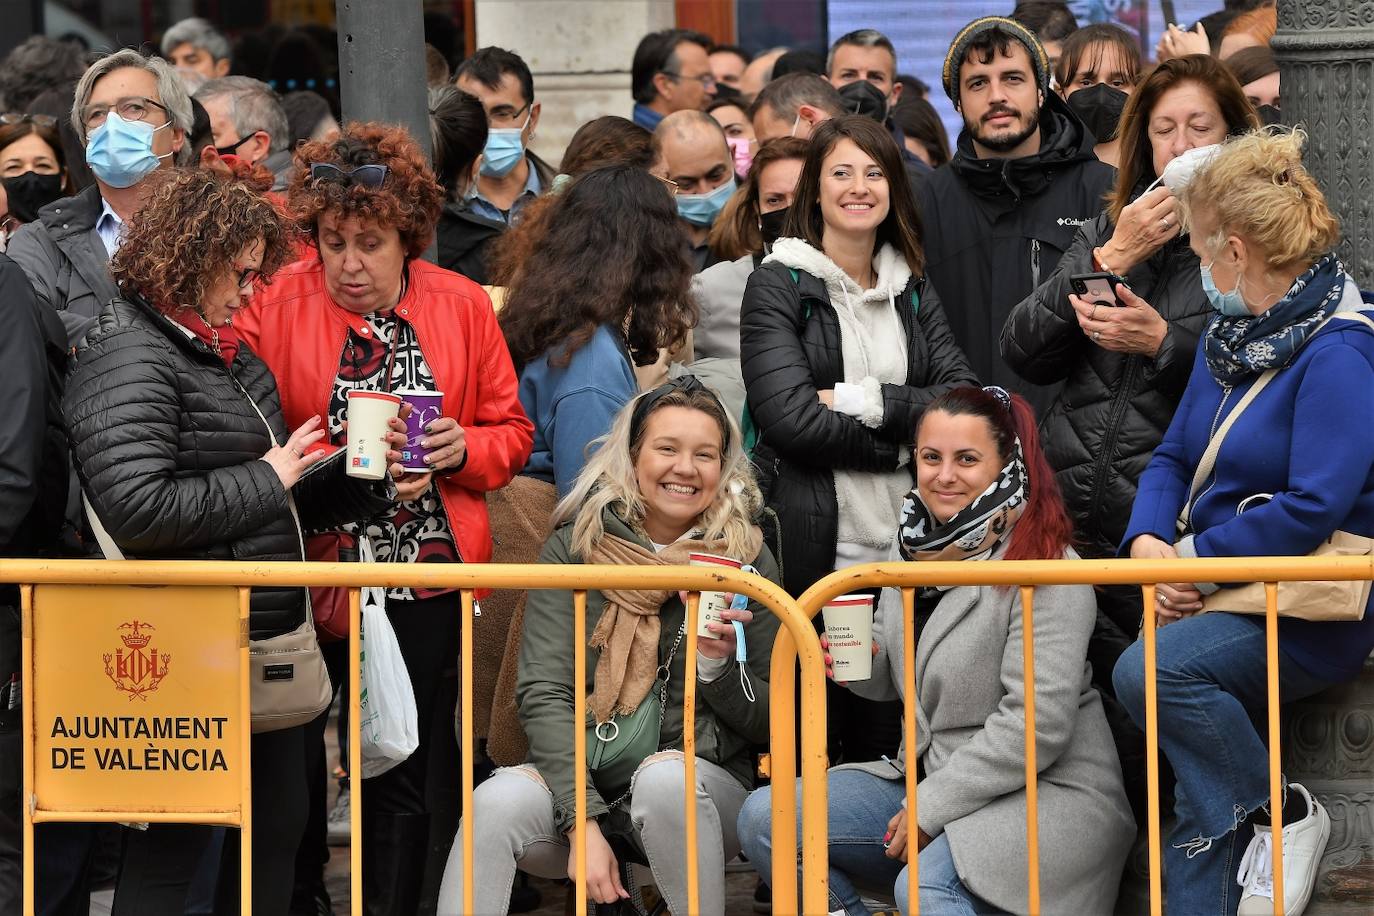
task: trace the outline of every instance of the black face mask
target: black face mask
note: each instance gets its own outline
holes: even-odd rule
[[[1128,94],[1105,83],[1101,83],[1076,91],[1066,98],[1067,105],[1080,119],[1100,144],[1107,142],[1116,136],[1123,110],[1129,97]]]
[[[1283,123],[1280,109],[1271,105],[1265,104],[1257,107],[1257,112],[1261,122],[1265,126],[1279,125]]]
[[[741,98],[742,94],[739,89],[721,82],[716,82],[716,100],[737,100]]]
[[[888,111],[888,100],[881,90],[866,80],[857,80],[839,89],[839,93],[844,102],[846,113],[864,115],[881,123],[885,122]]]
[[[759,219],[761,235],[765,244],[771,248],[782,235],[788,208],[761,214]]]
[[[17,176],[4,178],[3,182],[8,200],[9,214],[21,222],[31,222],[37,218],[37,213],[40,208],[62,196],[62,175],[43,175],[30,171]]]

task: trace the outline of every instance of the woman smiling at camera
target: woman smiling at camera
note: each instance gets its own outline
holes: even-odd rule
[[[588,727],[574,718],[574,691],[587,691],[599,735],[657,698],[662,702],[661,724],[628,758],[620,774],[592,767],[597,741],[589,732],[586,839],[588,893],[599,904],[630,897],[622,866],[608,839],[646,859],[671,912],[689,912],[684,849],[682,710],[686,672],[683,639],[698,639],[696,749],[700,913],[724,913],[724,865],[739,852],[735,821],[752,782],[751,745],[768,740],[768,664],[779,621],[760,604],[722,614],[743,627],[748,662],[736,664],[736,627],[710,623],[715,638],[697,636],[678,592],[647,590],[587,591],[585,634],[573,632],[573,593],[532,589],[526,606],[517,691],[520,717],[530,743],[525,765],[498,770],[474,795],[475,913],[505,914],[516,869],[551,879],[575,875],[576,852],[571,848],[575,820],[574,729]],[[626,406],[554,515],[556,529],[540,557],[543,563],[608,563],[643,566],[686,563],[692,551],[730,557],[776,581],[777,569],[753,520],[761,502],[735,424],[714,394],[689,375],[648,392]],[[457,914],[463,905],[461,827],[444,878],[438,913]],[[588,640],[586,684],[575,683],[573,643]],[[665,667],[666,685],[655,673]]]
[[[908,912],[906,863],[912,849],[919,851],[919,911],[947,916],[1027,911],[1026,792],[1024,760],[1023,613],[1019,589],[967,586],[918,590],[912,619],[906,618],[900,590],[884,589],[873,623],[874,655],[871,679],[841,686],[871,699],[902,699],[904,632],[912,627],[916,646],[917,757],[919,762],[916,821],[910,824],[905,805],[904,749],[893,759],[839,766],[828,773],[830,910],[849,916],[869,916],[859,893],[896,898],[901,911]],[[903,501],[891,561],[1073,559],[1071,527],[1051,471],[1040,449],[1033,411],[1025,401],[1002,390],[965,387],[942,394],[927,407],[916,435],[916,486]],[[1047,914],[1111,913],[1120,873],[1134,833],[1110,733],[1084,657],[1096,614],[1089,586],[1045,586],[1033,592],[1041,877]],[[767,788],[752,795],[739,818],[744,852],[766,880],[771,880],[771,793]]]

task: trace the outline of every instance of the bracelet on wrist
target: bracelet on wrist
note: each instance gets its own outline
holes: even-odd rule
[[[1100,272],[1111,274],[1114,276],[1119,276],[1106,262],[1100,254],[1101,248],[1092,249],[1092,260],[1095,267]]]

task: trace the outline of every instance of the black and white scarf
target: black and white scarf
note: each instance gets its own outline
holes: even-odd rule
[[[902,557],[909,561],[982,559],[986,557],[1010,531],[1025,510],[1029,496],[1029,483],[1019,438],[1015,443],[1011,459],[988,488],[947,522],[939,522],[921,498],[918,487],[913,487],[903,501],[898,536]]]

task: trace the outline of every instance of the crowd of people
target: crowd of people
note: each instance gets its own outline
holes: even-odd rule
[[[729,558],[797,595],[829,573],[865,563],[1304,555],[1338,538],[1367,553],[1374,540],[1374,403],[1351,393],[1374,387],[1374,324],[1335,252],[1340,226],[1302,161],[1303,131],[1280,126],[1273,4],[1237,1],[1188,30],[1170,26],[1147,62],[1135,37],[1113,25],[1078,26],[1064,3],[1036,1],[969,23],[951,38],[940,83],[964,123],[954,143],[889,39],[873,28],[841,35],[826,54],[779,48],[756,54],[681,28],[646,35],[634,53],[627,111],[583,123],[555,167],[529,149],[542,112],[531,69],[517,51],[483,47],[455,65],[431,48],[428,155],[403,126],[339,121],[335,81],[283,76],[280,60],[313,39],[284,35],[270,54],[189,19],[166,30],[156,55],[128,49],[84,59],[70,43],[32,37],[0,64],[0,304],[13,318],[0,358],[14,414],[0,437],[0,551],[9,556],[452,563],[680,565],[697,553]],[[725,865],[741,856],[757,870],[756,910],[770,909],[772,792],[754,776],[770,723],[769,662],[778,620],[760,603],[735,602],[701,632],[675,590],[588,591],[585,633],[572,633],[572,591],[494,592],[473,621],[474,735],[483,767],[472,810],[474,876],[463,874],[462,831],[434,809],[455,714],[443,684],[457,667],[462,605],[456,590],[394,587],[364,611],[389,620],[413,695],[420,740],[362,793],[364,912],[421,913],[427,873],[441,914],[459,914],[468,880],[480,914],[528,909],[522,874],[566,880],[584,857],[592,901],[639,906],[644,867],[669,912],[688,912],[682,741],[687,639],[696,640],[697,897],[702,913],[723,913]],[[1252,914],[1272,911],[1268,753],[1251,719],[1265,710],[1265,630],[1225,585],[1161,583],[1151,609],[1136,586],[1034,588],[1035,703],[1044,913],[1111,913],[1146,810],[1144,614],[1158,621],[1158,726],[1174,822],[1164,848],[1170,914]],[[854,916],[910,904],[906,865],[917,856],[922,913],[1026,912],[1023,607],[1018,589],[964,586],[875,594],[872,677],[843,683],[827,653],[829,911]],[[253,912],[328,914],[325,733],[331,701],[350,679],[337,589],[252,588],[249,635],[315,661],[321,688],[289,710],[253,710]],[[115,914],[237,913],[238,838],[212,826],[42,825],[36,832],[38,914],[84,913],[105,843],[115,837]],[[1354,678],[1374,647],[1374,617],[1282,619],[1278,632],[1283,699],[1299,699]],[[7,586],[0,624],[0,911],[20,909],[19,593]],[[1282,805],[1285,912],[1299,914],[1311,895],[1331,819],[1311,790],[1286,782]],[[352,477],[338,455],[359,396],[401,398],[378,474]],[[572,730],[587,727],[590,760],[584,848],[577,850]],[[424,421],[418,471],[406,427],[418,393],[443,396],[440,414]],[[918,806],[907,817],[905,741],[916,741]],[[903,697],[906,635],[915,636],[916,697]],[[574,683],[573,644],[587,641],[587,681]],[[901,703],[916,703],[917,735],[903,734]],[[575,722],[574,693],[585,691],[594,722]]]

